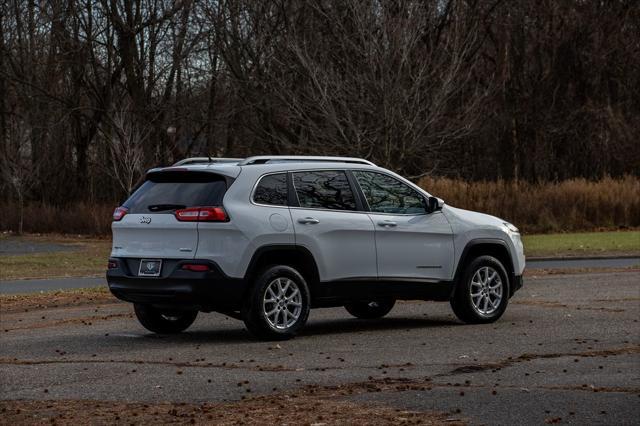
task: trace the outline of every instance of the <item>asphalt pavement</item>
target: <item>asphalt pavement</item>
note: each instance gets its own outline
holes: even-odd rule
[[[573,275],[543,275],[526,279],[524,288],[515,295],[502,319],[491,325],[463,325],[455,319],[447,303],[407,302],[398,304],[387,318],[370,321],[352,319],[342,308],[314,310],[302,334],[289,342],[257,342],[245,330],[242,323],[219,314],[201,314],[189,331],[177,336],[156,336],[144,330],[133,317],[130,304],[116,303],[5,312],[0,316],[0,405],[3,400],[84,400],[156,403],[163,401],[199,403],[217,401],[240,401],[242,397],[269,394],[282,396],[283,404],[294,392],[304,392],[307,385],[321,387],[352,386],[341,398],[356,404],[379,404],[403,410],[446,413],[449,418],[472,424],[637,424],[640,407],[640,272],[622,272]]]

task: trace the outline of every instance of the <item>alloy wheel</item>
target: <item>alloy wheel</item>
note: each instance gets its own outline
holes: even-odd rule
[[[275,279],[269,283],[264,294],[263,303],[263,312],[270,326],[279,330],[285,330],[293,326],[298,320],[302,311],[302,295],[298,287],[294,281],[285,277],[281,277]]]
[[[490,316],[498,310],[503,297],[503,283],[499,273],[491,267],[484,266],[475,271],[471,281],[470,290],[471,299],[474,309],[481,315],[486,316]]]

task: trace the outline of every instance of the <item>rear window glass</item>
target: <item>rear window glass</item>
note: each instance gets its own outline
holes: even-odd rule
[[[261,204],[285,206],[287,205],[287,177],[286,173],[268,175],[261,178],[256,188],[254,195],[254,202]]]
[[[132,213],[168,213],[178,209],[199,206],[220,206],[227,189],[226,181],[220,176],[210,173],[169,173],[150,175],[147,181],[143,183],[123,205]]]
[[[355,198],[346,175],[344,171],[310,171],[308,172],[299,172],[293,174],[294,185],[299,202],[300,207],[313,208],[319,208],[337,210],[356,210]]]

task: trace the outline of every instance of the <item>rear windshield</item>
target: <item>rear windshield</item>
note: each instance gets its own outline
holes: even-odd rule
[[[147,179],[123,205],[132,213],[169,213],[178,209],[199,206],[220,206],[227,189],[227,184],[224,178],[212,173],[178,172],[173,173],[156,173],[149,175]]]

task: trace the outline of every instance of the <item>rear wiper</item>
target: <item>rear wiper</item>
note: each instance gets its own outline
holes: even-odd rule
[[[148,210],[155,212],[160,211],[182,209],[186,208],[186,206],[185,205],[177,204],[153,204],[155,205],[151,205],[147,206]]]

